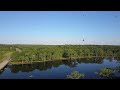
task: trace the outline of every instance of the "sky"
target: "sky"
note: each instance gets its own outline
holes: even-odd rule
[[[72,44],[88,44],[107,45],[120,45],[120,11],[0,11],[0,44],[42,44],[53,45]],[[83,40],[84,38],[84,42]]]

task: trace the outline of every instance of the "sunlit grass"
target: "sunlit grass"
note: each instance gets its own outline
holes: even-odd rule
[[[11,54],[14,52],[8,52],[6,53],[1,56],[0,57],[0,62],[2,62],[6,57],[11,56]]]

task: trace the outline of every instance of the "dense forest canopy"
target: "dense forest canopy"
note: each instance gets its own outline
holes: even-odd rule
[[[0,57],[6,53],[11,51],[13,52],[12,57],[12,62],[20,62],[24,63],[26,62],[41,61],[41,62],[55,60],[69,59],[78,58],[82,58],[99,57],[119,57],[120,55],[120,46],[104,45],[0,45]]]
[[[80,58],[84,58],[88,57],[86,58],[95,57],[119,57],[120,55],[120,46],[104,45],[16,45],[12,46],[12,47],[14,51],[14,53],[12,55],[12,60],[15,62],[26,62],[41,61],[45,61],[58,60],[65,59]],[[17,51],[16,48],[20,49],[21,51],[22,52]]]

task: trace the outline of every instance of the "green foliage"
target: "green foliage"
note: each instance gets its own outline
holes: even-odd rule
[[[72,71],[70,75],[67,75],[67,78],[72,79],[79,79],[85,76],[83,75],[85,74],[82,74],[77,71],[73,71],[73,73]]]
[[[95,72],[95,74],[97,74],[102,77],[107,77],[108,78],[114,74],[115,70],[109,69],[111,68],[101,68],[101,71],[99,72]]]
[[[12,53],[12,58],[13,62],[27,62],[40,61],[44,62],[45,61],[56,60],[65,59],[82,58],[99,57],[120,57],[120,46],[101,45],[0,45],[0,57],[2,57],[2,55],[9,51],[14,51],[13,55]],[[20,55],[21,56],[23,57],[21,61],[21,59]]]
[[[10,55],[13,50],[14,52],[14,47],[13,47],[10,45],[0,45],[0,60],[1,62],[3,58],[7,56],[9,56],[9,53]]]

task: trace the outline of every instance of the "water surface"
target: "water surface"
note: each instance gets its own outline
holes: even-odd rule
[[[73,71],[79,71],[80,73],[84,73],[85,75],[84,79],[103,79],[93,72],[99,72],[102,67],[113,68],[120,66],[120,61],[119,59],[111,58],[92,58],[90,59],[81,59],[71,60],[61,61],[57,61],[41,63],[36,63],[24,65],[9,65],[5,68],[3,72],[0,72],[0,79],[67,79],[67,75],[68,75]],[[114,75],[119,76],[120,76],[120,73],[117,73]]]

